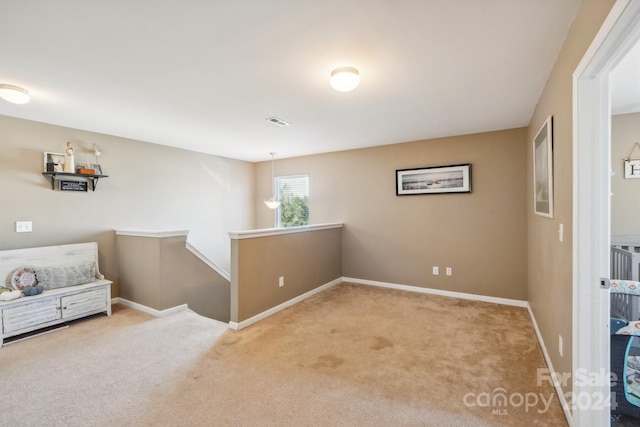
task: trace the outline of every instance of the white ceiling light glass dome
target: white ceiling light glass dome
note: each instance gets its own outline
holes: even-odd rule
[[[336,90],[342,92],[347,92],[352,90],[356,88],[359,84],[360,80],[359,73],[357,69],[352,67],[341,67],[332,71],[330,79],[330,85]]]
[[[19,104],[25,104],[29,102],[31,98],[27,90],[18,86],[7,84],[0,84],[0,98],[12,103]]]

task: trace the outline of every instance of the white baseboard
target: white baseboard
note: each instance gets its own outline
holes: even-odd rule
[[[545,361],[549,370],[550,376],[555,376],[556,372],[553,366],[539,329],[534,315],[529,304],[527,302],[527,309],[531,319],[539,344],[542,350]],[[568,422],[569,426],[573,426],[573,419],[571,410],[569,409],[569,405],[565,397],[564,392],[560,384],[554,382],[554,385],[566,418]],[[562,378],[562,374],[557,377]]]
[[[339,278],[332,281],[287,301],[241,322],[237,322],[229,321],[229,329],[239,330],[249,326],[301,301],[309,297],[332,287],[343,282],[343,278]]]
[[[323,291],[342,282],[349,282],[359,284],[383,287],[422,293],[432,294],[457,298],[474,300],[506,305],[522,307],[528,307],[527,301],[518,300],[455,292],[390,283],[345,277],[341,277],[290,300],[238,323],[233,321],[229,322],[229,328],[236,330],[240,330],[295,304],[315,294]]]
[[[458,292],[413,286],[361,279],[346,277],[342,277],[342,281],[366,285],[375,286],[408,291],[429,294],[451,297],[456,298],[487,302],[491,303],[522,307],[528,307],[528,302],[523,300],[510,299]]]
[[[163,310],[157,310],[141,304],[130,301],[120,297],[112,298],[112,304],[121,304],[135,309],[151,315],[157,317],[162,317],[178,312],[188,309],[188,305],[184,304]]]

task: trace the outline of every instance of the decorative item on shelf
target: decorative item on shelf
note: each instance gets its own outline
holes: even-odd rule
[[[640,178],[640,159],[635,157],[635,159],[631,157],[635,149],[638,148],[640,149],[640,143],[636,142],[633,146],[628,156],[624,159],[624,179],[636,179]]]
[[[96,173],[94,169],[92,169],[85,167],[78,167],[80,168],[76,168],[76,173],[86,175],[95,175],[95,173]]]
[[[89,168],[93,170],[96,175],[102,175],[102,173],[103,173],[100,165],[98,164],[91,164],[90,163]]]
[[[63,171],[66,173],[74,173],[75,171],[74,148],[71,146],[71,142],[67,142],[66,146],[64,163],[64,167]]]
[[[59,180],[59,191],[81,191],[85,192],[88,191],[88,183],[85,181],[77,181]],[[94,185],[95,188],[95,182]]]
[[[270,154],[272,159],[271,158],[272,170],[272,195],[270,199],[269,200],[265,200],[265,204],[271,209],[277,209],[280,205],[280,201],[276,199],[275,194],[275,187],[274,164],[274,157],[276,153],[275,152],[271,152]]]
[[[63,170],[62,166],[64,163],[65,155],[61,153],[43,152],[44,162],[44,172],[62,172]]]
[[[96,165],[99,165],[99,157],[103,152],[103,147],[95,143],[93,145],[93,151],[95,155],[96,159]]]

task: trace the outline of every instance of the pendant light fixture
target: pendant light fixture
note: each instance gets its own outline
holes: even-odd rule
[[[272,195],[270,199],[269,200],[265,200],[265,204],[271,209],[275,210],[276,209],[280,206],[281,202],[275,198],[275,187],[274,164],[274,155],[277,153],[271,152],[270,155],[271,155],[272,171],[271,178],[272,176]]]
[[[21,87],[8,84],[0,84],[0,98],[12,103],[19,104],[25,104],[29,102],[31,98],[27,90]]]

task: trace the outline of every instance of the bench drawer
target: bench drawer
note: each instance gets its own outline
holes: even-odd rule
[[[61,297],[62,317],[64,319],[70,318],[94,311],[102,311],[107,309],[108,302],[106,289],[103,286],[103,288]]]
[[[2,309],[2,333],[5,334],[60,319],[61,314],[58,308],[56,298],[38,300],[30,303]]]

